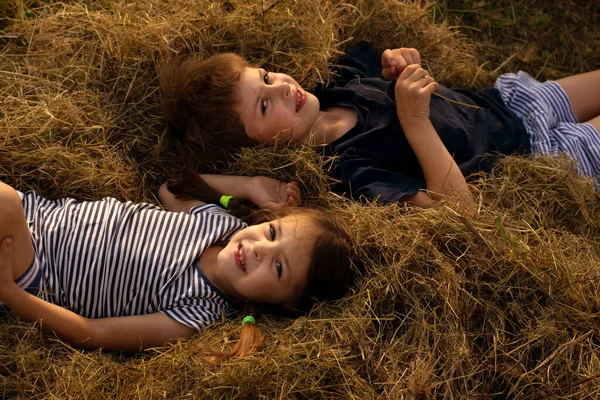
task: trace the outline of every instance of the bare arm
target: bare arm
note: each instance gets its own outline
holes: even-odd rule
[[[207,203],[199,200],[191,200],[183,199],[176,197],[173,193],[169,191],[167,183],[163,183],[160,187],[158,191],[158,195],[160,203],[166,210],[176,212],[181,212],[190,213],[190,211],[193,207],[203,205]]]
[[[259,207],[271,210],[275,210],[288,206],[294,206],[300,204],[300,190],[297,182],[282,182],[278,180],[260,176],[251,177],[247,176],[221,175],[201,174],[200,177],[210,186],[219,192],[233,197],[239,200],[249,201],[255,204]],[[197,200],[190,201],[178,199],[170,192],[164,183],[159,190],[159,199],[162,205],[169,211],[181,211],[188,212],[193,207],[204,203]]]
[[[0,299],[20,317],[31,322],[39,322],[44,330],[53,332],[63,340],[77,347],[89,349],[101,348],[112,351],[118,350],[135,353],[149,347],[162,346],[167,342],[191,336],[195,331],[184,325],[161,313],[136,316],[95,319],[86,318],[61,307],[50,303],[28,293],[13,282],[12,275],[11,258],[12,242],[11,238],[5,238],[0,245]]]
[[[256,176],[252,177],[244,176],[218,175],[213,175],[201,174],[202,179],[214,188],[223,193],[239,199],[249,201],[262,208],[273,210],[279,209],[288,206],[294,206],[300,204],[300,190],[297,182],[284,182],[274,179],[262,176]]]
[[[464,177],[453,158],[449,153],[439,137],[429,118],[429,103],[431,94],[440,87],[427,72],[416,64],[412,64],[405,68],[401,73],[396,83],[395,90],[397,112],[406,137],[418,160],[425,177],[427,189],[432,199],[427,199],[423,193],[417,193],[406,200],[422,207],[430,207],[436,201],[447,196],[457,198],[463,205],[472,206],[474,201]]]
[[[413,48],[386,49],[381,56],[382,74],[386,79],[397,79],[395,87],[396,106],[399,119],[407,139],[418,160],[425,177],[428,193],[418,192],[413,195],[405,197],[405,201],[421,207],[432,207],[441,197],[450,196],[457,198],[462,204],[470,206],[474,201],[462,173],[440,139],[429,118],[429,106],[431,95],[440,87],[430,76],[428,72],[420,68],[421,60],[419,52]]]

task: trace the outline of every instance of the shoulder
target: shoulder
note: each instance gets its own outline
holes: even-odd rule
[[[207,232],[218,233],[218,241],[228,241],[232,235],[238,231],[247,227],[248,225],[240,219],[234,216],[219,206],[212,204],[207,204],[194,207],[190,210],[190,216],[203,219],[206,222],[202,224],[206,227]]]
[[[221,207],[217,205],[213,204],[203,204],[194,206],[190,210],[190,215],[203,216],[210,216],[222,221],[229,221],[235,224],[239,224],[242,228],[247,226],[247,224],[237,217],[233,215]]]

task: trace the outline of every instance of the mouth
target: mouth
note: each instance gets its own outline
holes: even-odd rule
[[[296,112],[300,111],[304,105],[306,101],[306,96],[307,98],[306,92],[300,88],[298,88],[296,92]]]
[[[237,248],[234,252],[234,259],[236,264],[242,271],[246,272],[246,264],[242,244],[240,243]]]

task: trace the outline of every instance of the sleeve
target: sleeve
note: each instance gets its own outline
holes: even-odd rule
[[[222,215],[231,216],[228,212],[221,207],[217,205],[213,204],[206,204],[197,206],[191,208],[190,213],[192,215],[202,213],[208,213]]]
[[[348,81],[357,77],[364,78],[383,78],[381,71],[381,55],[371,47],[368,42],[362,41],[352,49],[334,65],[332,65],[332,71],[340,77],[335,80]]]
[[[340,160],[337,169],[338,176],[342,177],[336,188],[339,192],[350,194],[356,200],[363,196],[369,199],[377,199],[383,202],[397,202],[402,200],[406,196],[413,194],[426,187],[424,179],[415,179],[394,171],[389,170],[370,157],[358,153],[350,157],[347,156]]]
[[[159,311],[171,318],[197,331],[200,331],[209,325],[219,320],[224,313],[228,310],[229,307],[214,298],[186,298],[166,309]]]
[[[235,233],[242,229],[246,228],[248,225],[240,219],[232,215],[221,207],[214,204],[206,204],[204,205],[193,207],[190,211],[190,215],[197,215],[208,214],[216,218],[215,223],[220,226],[224,233],[218,237],[217,243],[227,243]]]

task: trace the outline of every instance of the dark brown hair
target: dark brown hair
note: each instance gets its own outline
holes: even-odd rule
[[[305,208],[290,208],[286,210],[287,216],[296,216],[310,219],[313,223],[317,232],[308,272],[308,279],[304,294],[296,306],[297,311],[308,312],[316,301],[325,301],[338,299],[345,295],[353,279],[353,272],[351,266],[352,240],[347,226],[337,217],[320,210]]]
[[[230,53],[215,54],[205,60],[175,58],[161,67],[159,81],[161,91],[162,107],[167,124],[163,137],[174,142],[183,157],[187,160],[194,160],[202,162],[219,162],[245,146],[258,145],[257,141],[248,137],[236,107],[239,105],[238,83],[245,68],[250,66],[248,62],[238,55]]]
[[[282,214],[278,214],[277,217],[294,216],[309,218],[314,224],[317,233],[309,267],[307,285],[295,311],[308,312],[316,301],[337,300],[346,294],[355,277],[355,271],[351,268],[352,248],[352,241],[348,228],[341,220],[323,211],[306,208],[289,208]],[[255,324],[247,323],[243,327],[239,340],[234,349],[226,356],[242,356],[253,353],[265,340],[265,336]],[[257,315],[253,310],[252,314]]]
[[[218,203],[220,194],[202,180],[198,175],[199,171],[226,161],[243,147],[260,145],[258,141],[248,137],[236,107],[239,103],[238,83],[245,68],[249,66],[248,62],[238,55],[230,53],[215,54],[205,60],[175,58],[163,65],[159,72],[159,80],[163,112],[166,120],[166,127],[161,138],[161,147],[172,146],[178,153],[183,164],[182,178],[169,184],[169,190],[177,196],[199,199],[209,203]]]

